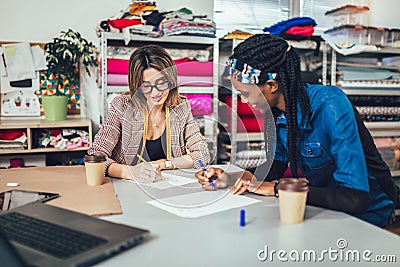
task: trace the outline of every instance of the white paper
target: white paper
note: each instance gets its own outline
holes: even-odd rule
[[[156,207],[180,217],[189,218],[196,218],[216,213],[257,203],[262,201],[240,195],[233,195],[231,192],[223,190],[219,190],[215,191],[205,191],[194,193],[154,200],[146,202]]]
[[[18,43],[14,44],[2,44],[6,63],[7,73],[10,81],[17,81],[27,79],[32,79],[36,77],[32,54],[31,49],[29,43]]]
[[[166,173],[162,173],[162,175],[167,179],[152,183],[139,183],[140,185],[145,186],[152,187],[158,189],[165,189],[173,187],[181,186],[192,183],[197,183],[197,179],[184,177]],[[198,183],[198,187],[201,187],[200,183],[199,185]]]
[[[35,70],[43,70],[47,69],[46,59],[45,56],[45,51],[38,45],[36,45],[31,47],[31,51],[32,53]]]

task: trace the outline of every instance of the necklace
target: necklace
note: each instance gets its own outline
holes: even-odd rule
[[[151,123],[152,121],[152,126],[157,128],[163,125],[164,121],[165,121],[164,118],[164,112],[162,112],[157,116],[155,117],[160,119],[157,121],[153,120],[150,116]]]

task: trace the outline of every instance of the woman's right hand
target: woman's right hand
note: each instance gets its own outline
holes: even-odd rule
[[[127,166],[128,170],[128,178],[140,183],[151,183],[156,182],[162,180],[160,169],[160,166],[157,164],[152,164],[151,162],[145,163],[143,162],[135,166]]]
[[[212,180],[215,186],[214,190],[227,187],[230,179],[230,176],[220,168],[216,168],[210,167],[212,168],[207,168],[206,171],[202,170],[195,173],[195,176],[204,189],[209,190],[213,190],[212,186],[210,184],[210,180]]]

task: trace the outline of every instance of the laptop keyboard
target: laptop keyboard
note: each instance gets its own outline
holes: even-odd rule
[[[53,256],[61,259],[65,259],[71,257],[89,250],[106,243],[107,240],[81,232],[38,219],[14,212],[13,212],[0,215],[0,226],[2,230],[7,236],[11,240]]]

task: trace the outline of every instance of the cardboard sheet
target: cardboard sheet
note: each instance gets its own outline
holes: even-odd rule
[[[111,179],[106,177],[104,185],[98,186],[88,186],[86,183],[85,170],[84,166],[56,166],[52,167],[44,167],[24,168],[0,170],[0,192],[2,192],[14,189],[20,190],[35,191],[58,193],[62,196],[58,198],[47,202],[47,204],[86,214],[94,216],[98,216],[116,214],[121,214],[122,210],[118,199],[115,193]],[[14,182],[19,183],[19,187],[11,187],[7,186],[7,182]]]

